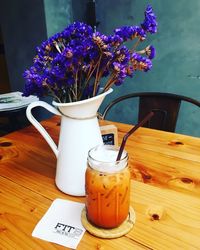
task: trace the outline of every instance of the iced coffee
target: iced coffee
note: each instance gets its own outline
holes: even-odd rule
[[[124,151],[120,160],[116,161],[118,152],[118,148],[108,145],[103,145],[94,148],[89,151],[88,158],[88,166],[86,172],[86,210],[87,218],[89,222],[98,227],[107,228],[114,228],[119,226],[127,217],[129,212],[130,198],[130,174],[128,166],[128,157],[127,152]]]

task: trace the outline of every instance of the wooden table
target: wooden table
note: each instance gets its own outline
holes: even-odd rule
[[[132,170],[132,178],[131,203],[136,213],[136,223],[131,232],[121,238],[110,240],[99,239],[86,232],[83,237],[77,249],[85,250],[92,249],[101,250],[114,249],[118,250],[137,249],[200,249],[200,139],[193,137],[144,128],[140,128],[128,141],[126,147],[130,158],[129,162]],[[29,249],[39,250],[44,249],[67,249],[61,246],[32,237],[31,234],[35,226],[50,206],[54,199],[61,198],[80,202],[84,202],[84,197],[71,197],[59,191],[56,187],[54,181],[56,160],[52,151],[36,129],[31,126],[0,138],[0,249]],[[54,117],[42,123],[56,141],[58,140],[59,126],[59,117]],[[127,130],[131,129],[130,125],[115,123],[119,131],[119,143]]]

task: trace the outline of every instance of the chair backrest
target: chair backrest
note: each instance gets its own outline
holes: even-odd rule
[[[108,112],[114,105],[127,99],[139,97],[139,104],[138,121],[141,121],[149,112],[153,111],[154,115],[149,122],[147,122],[143,127],[147,127],[166,131],[175,132],[176,124],[180,107],[182,101],[188,102],[200,107],[200,102],[194,99],[185,96],[168,93],[152,92],[141,92],[137,93],[133,93],[126,95],[120,97],[112,101],[103,111],[102,118],[105,119]]]

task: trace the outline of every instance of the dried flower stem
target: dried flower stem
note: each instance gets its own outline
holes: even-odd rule
[[[115,73],[113,72],[107,82],[104,87],[103,92],[105,92],[113,85],[115,81],[114,76],[115,78]]]
[[[91,71],[89,75],[86,79],[83,89],[84,89],[88,86],[89,82],[89,80],[90,80],[92,75],[97,67],[99,62],[100,59],[101,61],[101,55],[98,60]],[[78,101],[81,97],[81,94],[83,93],[80,93],[79,97],[78,95]]]
[[[75,76],[75,99],[77,102],[78,93],[77,95],[78,91],[78,71],[77,69]]]
[[[151,48],[150,50],[151,46],[149,44],[147,47],[142,50],[136,52],[139,54],[144,54],[148,55],[151,54]],[[155,53],[155,52],[154,51],[154,53]]]
[[[96,94],[97,88],[99,81],[99,77],[98,79],[99,72],[100,64],[102,57],[102,52],[98,61],[97,71],[96,74],[95,81],[93,89],[93,96],[97,95]]]
[[[55,94],[57,93],[54,93],[53,89],[47,84],[45,83],[44,85],[47,87],[50,92],[50,95],[53,97],[59,101],[57,102],[60,102],[61,104],[61,102],[60,98]]]
[[[134,52],[141,41],[139,37],[138,39],[131,50],[129,51]]]

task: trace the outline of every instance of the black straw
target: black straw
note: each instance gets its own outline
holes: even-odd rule
[[[134,132],[140,127],[144,125],[154,114],[155,113],[151,112],[149,114],[145,116],[145,118],[136,125],[129,131],[127,132],[123,138],[122,143],[120,147],[119,152],[117,157],[117,161],[119,161],[121,158],[122,153],[124,149],[126,142],[129,136]]]

